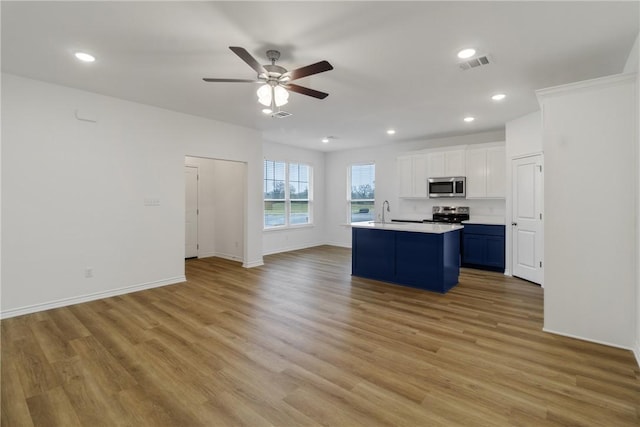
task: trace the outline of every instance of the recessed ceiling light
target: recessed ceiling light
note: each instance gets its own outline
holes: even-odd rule
[[[73,55],[79,60],[85,62],[93,62],[95,61],[95,57],[94,56],[84,52],[77,52]]]
[[[503,100],[506,96],[505,94],[501,93],[497,94],[496,94],[491,97],[492,100],[497,101]]]
[[[397,132],[393,129],[389,129],[385,132],[389,135],[393,135]]]
[[[327,144],[329,142],[329,138],[326,138],[326,137],[322,139],[322,143]]]
[[[458,52],[457,56],[461,59],[466,59],[471,57],[476,54],[476,50],[471,48],[467,48]]]
[[[465,117],[463,120],[468,123],[472,122],[476,119],[474,117],[468,116],[469,117]]]

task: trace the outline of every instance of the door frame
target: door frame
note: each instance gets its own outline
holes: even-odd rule
[[[199,247],[199,235],[200,225],[199,210],[200,196],[199,173],[199,168],[197,165],[185,164],[184,165],[183,169],[190,168],[195,169],[196,175],[196,237],[195,235],[196,243],[196,253],[195,257],[189,257],[192,258],[200,258]],[[186,252],[185,248],[185,259],[188,259]],[[185,244],[186,242],[186,232],[185,234]],[[186,196],[185,198],[185,206],[186,204]],[[186,214],[185,216],[185,223],[186,221]],[[185,197],[186,195],[186,189],[185,191]]]
[[[541,259],[544,259],[544,220],[545,222],[544,205],[545,200],[544,193],[544,152],[538,152],[523,154],[514,156],[507,160],[509,163],[507,168],[508,178],[506,212],[505,218],[506,220],[506,239],[507,245],[505,254],[508,258],[507,267],[509,271],[505,271],[505,275],[513,276],[514,265],[513,252],[514,245],[513,242],[514,237],[512,224],[513,220],[513,208],[514,180],[512,174],[514,161],[539,156],[542,169],[542,176],[540,188],[540,207],[542,214],[542,225],[540,228],[540,249]],[[541,270],[541,281],[540,286],[544,288],[544,261]]]

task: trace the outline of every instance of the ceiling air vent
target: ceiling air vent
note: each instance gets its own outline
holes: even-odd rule
[[[469,69],[478,67],[490,64],[491,63],[489,58],[486,54],[482,56],[478,56],[474,58],[460,62],[459,65],[462,70],[469,70]]]
[[[271,115],[271,117],[276,118],[284,118],[292,115],[292,113],[290,113],[283,111],[277,111]]]

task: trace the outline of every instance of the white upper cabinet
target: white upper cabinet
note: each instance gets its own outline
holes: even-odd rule
[[[428,178],[443,177],[466,176],[467,190],[466,188],[467,198],[505,198],[506,162],[504,143],[490,143],[471,147],[465,146],[450,150],[445,150],[418,152],[397,157],[397,172],[398,192],[399,198],[428,198]]]
[[[487,148],[486,165],[487,166],[486,173],[486,198],[505,198],[506,190],[506,154],[504,146]]]
[[[428,158],[426,154],[422,154],[413,156],[413,197],[428,197],[427,182],[429,177],[428,166]]]
[[[398,190],[399,194],[399,197],[413,197],[413,175],[412,156],[402,156],[397,158],[397,162],[396,166],[397,170],[397,177],[399,186]]]
[[[465,150],[461,149],[453,150],[432,152],[427,155],[428,171],[429,177],[440,177],[461,176],[465,176]]]
[[[496,146],[466,149],[466,168],[467,198],[505,198],[506,165],[505,148],[502,146]]]
[[[486,197],[486,149],[482,148],[480,149],[471,149],[467,150],[466,157],[466,198],[479,198]]]
[[[423,154],[411,155],[397,157],[397,173],[399,188],[399,197],[407,198],[418,197],[424,198],[427,197],[427,181],[428,177],[427,168],[427,156]]]
[[[445,159],[444,152],[435,152],[427,154],[428,169],[430,177],[445,177]]]

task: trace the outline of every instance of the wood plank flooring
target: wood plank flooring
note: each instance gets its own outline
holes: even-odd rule
[[[2,367],[1,426],[468,426],[533,425],[640,426],[640,373],[631,352],[542,333],[543,293],[539,286],[498,274],[463,269],[459,284],[445,296],[350,276],[350,250],[326,246],[265,257],[266,266],[246,270],[234,262],[214,258],[190,260],[185,264],[188,282],[9,319],[2,321]]]

